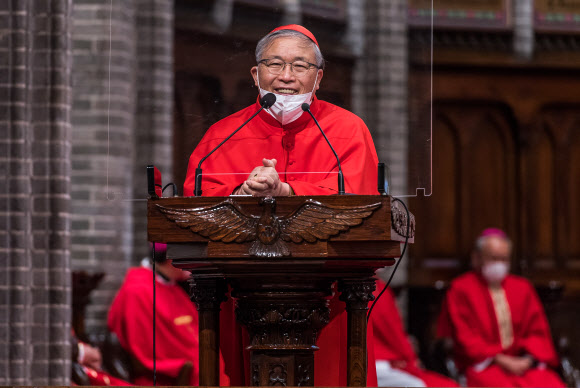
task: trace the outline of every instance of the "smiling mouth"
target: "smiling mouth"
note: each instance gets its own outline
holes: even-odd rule
[[[298,94],[298,91],[292,89],[282,88],[278,88],[280,89],[275,89],[277,93],[282,94],[291,95]]]

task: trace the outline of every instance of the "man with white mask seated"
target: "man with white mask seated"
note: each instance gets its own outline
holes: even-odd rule
[[[503,230],[490,228],[483,231],[476,241],[472,257],[473,270],[455,279],[451,284],[439,319],[438,336],[453,338],[455,347],[455,360],[460,371],[465,374],[467,385],[475,387],[564,387],[564,384],[555,372],[549,368],[558,366],[558,359],[553,345],[549,327],[543,308],[533,287],[528,280],[509,273],[512,244]]]

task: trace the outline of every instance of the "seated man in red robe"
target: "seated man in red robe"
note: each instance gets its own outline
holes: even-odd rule
[[[271,92],[276,96],[276,102],[268,109],[264,109],[220,148],[205,160],[203,166],[203,196],[227,196],[234,194],[260,196],[320,195],[338,194],[337,160],[311,116],[302,110],[302,104],[310,104],[310,111],[315,116],[340,159],[345,182],[345,192],[356,194],[377,194],[377,157],[373,141],[365,124],[359,117],[339,107],[318,99],[315,95],[323,77],[324,60],[317,41],[311,32],[299,25],[289,25],[276,28],[259,41],[256,48],[256,64],[250,71],[259,95],[255,104],[229,116],[210,127],[191,155],[183,195],[192,196],[195,188],[195,171],[202,158],[260,109],[260,98]],[[346,316],[343,303],[335,298],[331,302],[331,321],[320,334],[317,344],[321,349],[315,353],[315,385],[346,386]],[[376,384],[373,354],[369,351],[368,385]]]
[[[423,369],[406,333],[398,310],[393,292],[388,288],[374,306],[370,319],[374,334],[373,344],[375,353],[378,386],[383,387],[453,387],[458,385],[455,381],[439,374]],[[384,287],[384,283],[378,280],[375,293],[376,298]]]
[[[156,321],[155,358],[157,375],[156,380],[157,385],[174,385],[180,371],[187,361],[192,363],[193,369],[190,380],[190,385],[198,385],[199,369],[198,315],[196,307],[187,294],[177,282],[188,279],[189,273],[173,266],[170,260],[165,260],[165,244],[155,243]],[[108,329],[116,334],[122,347],[144,367],[134,381],[135,385],[153,385],[153,270],[146,264],[139,268],[131,268],[128,273],[110,308],[108,319]],[[220,385],[225,386],[229,385],[229,378],[224,372],[223,359],[221,363],[220,374]]]
[[[455,359],[458,367],[465,375],[468,386],[481,387],[561,387],[566,386],[552,369],[558,365],[558,358],[554,349],[548,323],[540,301],[532,285],[526,279],[508,273],[512,247],[511,242],[504,232],[498,229],[491,228],[483,231],[477,240],[472,255],[473,270],[455,279],[448,290],[439,321],[438,335],[453,338],[455,347]]]

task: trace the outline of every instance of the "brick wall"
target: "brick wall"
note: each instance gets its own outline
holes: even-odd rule
[[[364,47],[362,55],[355,65],[353,77],[353,111],[364,119],[373,136],[380,162],[385,162],[390,171],[390,194],[395,195],[406,195],[411,191],[407,186],[407,155],[408,149],[407,90],[408,65],[406,11],[406,0],[378,0],[366,2],[363,11]],[[395,283],[406,281],[406,260],[398,268]],[[387,268],[386,275],[390,274],[391,270]]]
[[[514,0],[513,4],[514,16],[514,27],[513,50],[518,56],[524,59],[531,59],[534,52],[534,27],[533,23],[534,15],[534,5],[532,0]]]
[[[73,99],[72,122],[73,127],[72,164],[72,235],[71,256],[73,269],[82,269],[92,272],[106,271],[106,276],[100,288],[92,293],[92,302],[87,310],[87,330],[97,327],[102,327],[112,298],[130,262],[132,251],[132,199],[134,141],[133,134],[135,99],[135,60],[136,50],[135,1],[75,0],[73,4]]]
[[[166,0],[138,0],[137,13],[137,82],[136,121],[134,137],[136,149],[133,176],[133,190],[135,199],[147,197],[146,180],[146,165],[155,164],[162,174],[164,184],[172,181],[172,172],[173,128],[172,124],[173,104],[173,2]],[[134,236],[134,261],[149,255],[146,241],[146,202],[142,200],[133,202]],[[163,195],[169,196],[173,194],[169,187]],[[182,195],[182,187],[178,187],[179,194]]]
[[[373,135],[376,144],[384,144],[384,147],[377,147],[379,159],[387,164],[391,172],[391,187],[395,195],[407,194],[407,140],[408,134],[407,111],[407,79],[408,73],[407,46],[406,5],[405,0],[378,0],[366,2],[364,23],[365,35],[364,51],[362,57],[357,62],[354,75],[353,105],[356,113],[364,119]]]
[[[91,296],[92,301],[87,310],[86,326],[88,331],[105,329],[108,309],[128,267],[137,264],[148,252],[146,241],[146,165],[155,163],[161,171],[165,182],[171,181],[173,75],[172,60],[173,2],[166,0],[133,0],[111,2],[107,0],[75,0],[73,8],[74,17],[73,42],[74,51],[73,92],[72,204],[73,208],[72,237],[72,269],[82,269],[92,272],[105,271],[106,276],[102,284]]]
[[[70,367],[70,259],[69,252],[70,224],[69,206],[70,192],[70,74],[71,64],[69,14],[69,2],[64,0],[0,2],[0,134],[0,177],[3,183],[0,190],[0,385],[65,385],[69,383]]]

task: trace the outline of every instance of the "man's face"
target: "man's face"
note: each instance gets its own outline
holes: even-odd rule
[[[190,278],[191,273],[175,267],[172,264],[172,259],[168,259],[162,264],[165,264],[162,271],[165,276],[174,281],[179,282],[187,280]]]
[[[281,73],[277,75],[271,74],[263,63],[261,63],[251,69],[251,73],[254,79],[256,85],[267,91],[283,95],[303,94],[318,90],[323,74],[322,69],[318,69],[311,67],[305,74],[298,77],[292,72],[290,65],[286,65]],[[274,40],[264,51],[261,59],[278,59],[288,63],[298,60],[316,64],[315,54],[314,49],[311,44],[306,44],[303,40],[293,37],[281,37]]]
[[[511,254],[511,246],[508,240],[496,236],[492,237],[488,237],[485,242],[483,249],[479,252],[474,252],[472,259],[475,268],[480,269],[487,264],[495,262],[503,262],[509,265]]]

